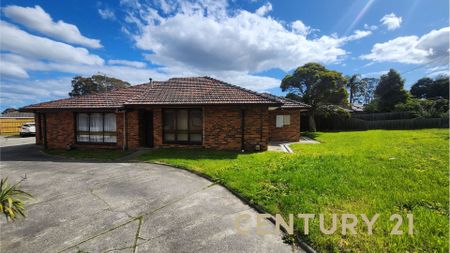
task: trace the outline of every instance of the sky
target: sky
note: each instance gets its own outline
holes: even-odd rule
[[[73,76],[100,74],[115,77],[136,84],[154,80],[166,80],[172,77],[191,76],[211,76],[249,89],[283,95],[279,87],[282,78],[307,62],[318,62],[345,75],[359,74],[363,77],[378,77],[392,68],[398,71],[405,80],[405,88],[409,89],[421,77],[448,74],[449,60],[449,0],[397,0],[335,1],[311,0],[307,1],[215,0],[190,1],[154,0],[86,1],[76,0],[54,1],[40,1],[2,0],[0,12],[0,110],[67,97]]]

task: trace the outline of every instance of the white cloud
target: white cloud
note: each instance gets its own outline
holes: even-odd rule
[[[326,63],[337,63],[348,54],[341,46],[352,40],[356,40],[369,35],[371,31],[357,31],[348,37],[328,36],[324,35],[315,39],[307,39],[305,34],[309,28],[305,27],[301,31],[300,22],[288,25],[282,21],[278,21],[268,16],[262,16],[243,10],[228,11],[226,2],[216,4],[214,8],[210,6],[204,7],[204,2],[200,1],[193,6],[186,3],[177,7],[175,11],[161,17],[152,7],[139,4],[139,9],[135,5],[126,7],[129,25],[135,25],[137,32],[131,34],[138,48],[148,51],[145,58],[155,64],[165,66],[165,71],[172,73],[174,69],[179,71],[184,70],[206,74],[221,72],[245,73],[246,74],[277,68],[287,71],[311,61]]]
[[[103,60],[99,56],[90,54],[85,48],[75,47],[59,42],[29,34],[6,22],[0,20],[0,48],[4,51],[8,51],[16,53],[26,57],[68,63],[77,63],[91,65],[103,65]]]
[[[108,8],[100,9],[102,8],[98,9],[98,12],[101,18],[107,20],[115,20],[116,18],[115,13],[112,9]]]
[[[49,14],[44,11],[41,7],[37,5],[34,7],[23,7],[12,5],[2,8],[4,15],[16,23],[23,25],[32,30],[37,31],[47,36],[69,43],[71,43],[93,48],[98,48],[102,47],[99,40],[87,38],[81,34],[78,28],[74,25],[66,23],[60,20],[56,22],[53,21]]]
[[[402,17],[397,16],[393,13],[389,13],[391,14],[387,14],[380,19],[380,22],[387,27],[388,30],[394,30],[399,28],[402,22]]]
[[[374,25],[372,25],[364,24],[364,29],[374,31],[378,29],[378,26]]]
[[[371,72],[370,72],[362,74],[361,77],[364,78],[369,78],[371,77],[378,78],[382,75],[386,74],[390,71],[386,70],[381,71]]]
[[[65,63],[43,61],[30,59],[14,54],[2,54],[1,57],[2,61],[9,62],[14,64],[28,71],[40,71],[53,72],[68,73],[78,75],[88,76],[99,73],[118,78],[129,82],[135,84],[146,82],[151,77],[155,80],[164,80],[168,78],[168,74],[153,69],[143,68],[139,68],[121,65],[104,65],[90,66],[85,64]]]
[[[28,78],[29,76],[26,71],[26,70],[14,63],[9,62],[1,60],[2,67],[0,69],[0,76],[4,76],[20,78]]]
[[[138,61],[120,60],[108,60],[108,64],[111,65],[121,65],[134,67],[138,68],[142,68],[146,67],[146,64],[143,62]]]
[[[421,37],[415,36],[405,36],[396,38],[383,43],[378,43],[373,46],[370,54],[362,55],[361,58],[378,62],[395,62],[413,64],[428,64],[441,65],[447,63],[448,65],[449,57],[449,43],[450,27],[446,27],[438,30],[433,30]]]
[[[298,34],[304,36],[308,35],[311,31],[311,30],[310,26],[306,26],[301,20],[297,20],[293,22],[292,22],[291,26],[293,31]]]
[[[0,99],[2,102],[2,106],[13,107],[17,108],[22,106],[25,104],[36,103],[53,99],[67,97],[71,87],[71,78],[67,78],[63,78],[36,80],[15,80],[2,80]]]
[[[256,15],[263,16],[267,15],[271,10],[272,12],[272,4],[269,2],[268,2],[256,10]]]
[[[426,70],[427,76],[432,77],[430,78],[435,78],[442,75],[447,75],[447,77],[450,73],[449,66],[448,64],[443,66],[438,66],[430,68]]]

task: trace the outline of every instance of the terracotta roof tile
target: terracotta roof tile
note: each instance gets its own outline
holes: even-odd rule
[[[281,108],[306,108],[310,108],[310,105],[284,97],[278,96],[273,95],[268,93],[262,93],[262,95],[274,100],[278,100],[282,104]]]
[[[172,78],[166,81],[156,81],[127,88],[118,89],[107,92],[96,94],[63,99],[37,104],[27,106],[21,109],[23,111],[30,111],[44,109],[72,109],[95,108],[121,108],[127,105],[200,105],[225,104],[251,104],[280,105],[282,104],[279,99],[275,99],[241,87],[229,84],[219,80],[208,77],[189,77],[185,78]]]

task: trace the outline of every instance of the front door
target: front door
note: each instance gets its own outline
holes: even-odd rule
[[[153,147],[153,115],[152,111],[146,111],[145,110],[143,120],[144,118],[144,132],[145,142],[145,146],[149,147]]]

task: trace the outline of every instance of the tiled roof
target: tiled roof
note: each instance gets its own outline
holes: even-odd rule
[[[0,118],[34,118],[34,113],[25,112],[13,111],[11,112],[5,113],[0,115]]]
[[[29,111],[45,109],[72,109],[95,108],[121,108],[128,105],[202,105],[225,104],[261,104],[279,106],[282,104],[281,100],[272,98],[244,88],[226,83],[222,81],[208,77],[190,77],[186,78],[172,78],[166,81],[156,81],[127,88],[118,89],[103,93],[95,94],[63,99],[37,104],[27,106],[21,109],[23,111]]]
[[[150,88],[145,90],[143,95],[132,98],[125,103],[126,105],[137,104],[167,105],[170,104],[239,104],[266,104],[273,105],[278,103],[278,101],[270,99],[256,92],[233,85],[208,77],[193,77],[189,78],[172,78],[164,82],[153,82]]]
[[[268,98],[279,101],[282,105],[281,108],[287,108],[285,109],[294,108],[305,109],[310,108],[310,105],[308,105],[304,103],[287,98],[279,96],[277,96],[267,93],[262,93],[262,95],[267,97]]]

